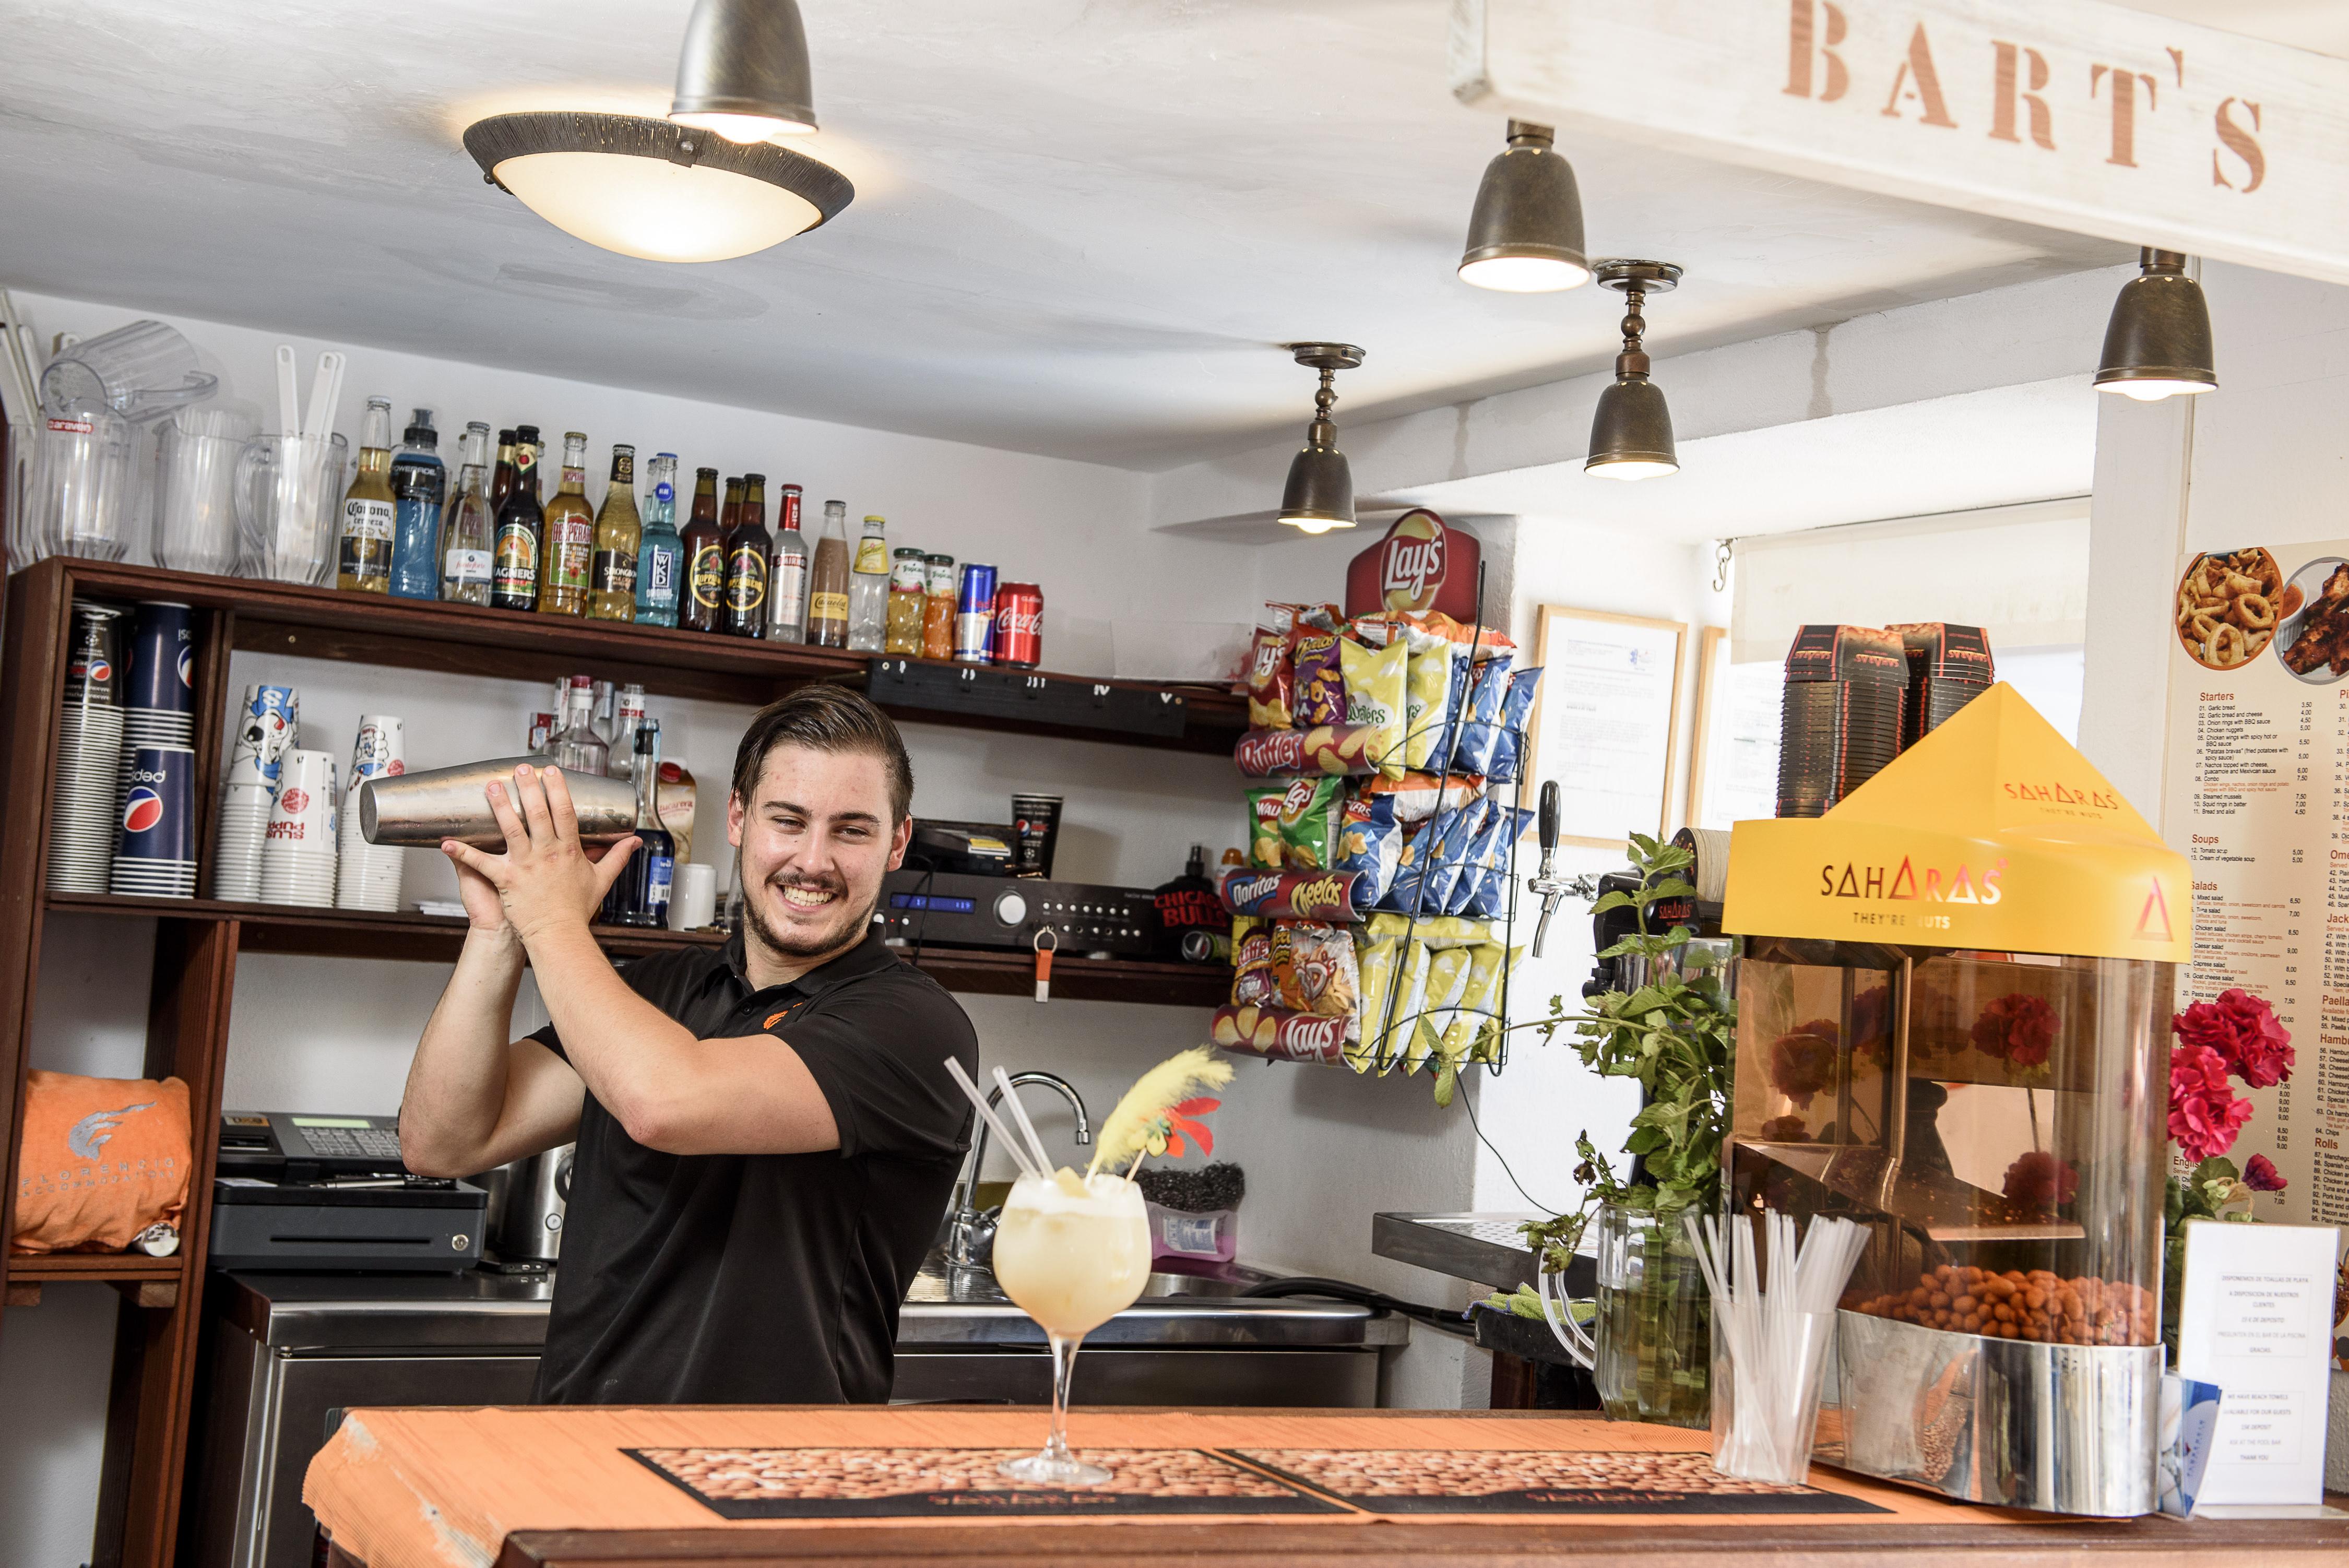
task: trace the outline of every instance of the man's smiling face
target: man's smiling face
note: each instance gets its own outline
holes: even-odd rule
[[[880,754],[860,750],[830,751],[783,743],[768,751],[750,799],[734,796],[729,804],[729,840],[738,848],[748,934],[781,959],[799,962],[827,957],[862,941],[877,903],[885,873],[899,865],[910,837],[911,820],[893,820],[887,763]]]

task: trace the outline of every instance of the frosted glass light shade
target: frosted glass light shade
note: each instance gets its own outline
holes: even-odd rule
[[[834,170],[801,154],[769,145],[740,145],[671,121],[586,113],[559,112],[492,117],[468,129],[464,141],[487,178],[557,227],[590,243],[623,254],[663,262],[714,262],[770,248],[830,219],[853,201],[854,186]]]

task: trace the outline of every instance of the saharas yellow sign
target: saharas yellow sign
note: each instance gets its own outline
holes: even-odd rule
[[[2003,682],[1970,704],[1821,818],[1742,821],[1734,827],[1723,924],[1729,933],[2186,962],[2190,953],[2191,916],[2189,866],[2081,755]]]

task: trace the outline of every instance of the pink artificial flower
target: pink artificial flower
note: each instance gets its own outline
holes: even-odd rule
[[[2190,1045],[2172,1048],[2168,1130],[2186,1158],[2195,1162],[2225,1153],[2231,1148],[2243,1123],[2254,1113],[2252,1104],[2235,1096],[2229,1082],[2229,1064],[2220,1051],[2209,1047]]]
[[[2243,1175],[2244,1183],[2255,1191],[2269,1192],[2282,1191],[2288,1184],[2269,1158],[2263,1154],[2255,1154],[2248,1161]]]
[[[1770,1077],[1773,1086],[1798,1107],[1807,1109],[1816,1094],[1832,1086],[1834,1080],[1838,1028],[1832,1019],[1810,1020],[1774,1042],[1769,1054]]]
[[[2030,1213],[2046,1215],[2075,1200],[2080,1181],[2077,1168],[2045,1151],[2033,1150],[2021,1155],[2006,1171],[2003,1182],[2004,1196],[2019,1209]]]
[[[1971,1041],[1982,1053],[2019,1068],[2033,1068],[2046,1062],[2060,1023],[2054,1011],[2044,1000],[2020,992],[1997,998],[1985,1005],[1971,1026]]]
[[[2215,1049],[2237,1076],[2252,1088],[2266,1088],[2288,1080],[2296,1060],[2290,1037],[2267,1002],[2240,988],[2224,991],[2215,1001],[2195,1003],[2173,1016],[2172,1030],[2183,1045]]]

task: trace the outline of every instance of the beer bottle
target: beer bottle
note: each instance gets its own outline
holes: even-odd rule
[[[494,546],[493,514],[484,495],[491,430],[485,423],[470,422],[460,441],[460,468],[456,490],[444,513],[441,544],[441,599],[483,606],[489,603],[492,562]],[[511,482],[512,453],[510,440],[500,454],[501,469]]]
[[[557,496],[544,507],[541,576],[537,607],[541,613],[583,617],[586,613],[590,589],[595,531],[594,515],[584,492],[587,438],[583,432],[565,433],[560,488]]]
[[[510,490],[497,514],[492,599],[494,608],[532,612],[536,606],[545,516],[538,496],[537,470],[540,456],[539,430],[534,426],[519,426],[514,430],[513,471]]]
[[[809,645],[844,649],[848,645],[850,560],[844,532],[845,501],[833,499],[824,503],[824,528],[815,548],[811,573],[806,641]]]
[[[719,630],[723,609],[725,573],[717,489],[718,469],[698,468],[689,517],[681,535],[685,592],[679,595],[678,625],[706,633]]]
[[[514,485],[516,431],[509,428],[498,430],[496,458],[488,500],[488,509],[492,523],[501,511]]]
[[[744,475],[744,490],[734,525],[726,532],[724,545],[727,562],[727,593],[724,631],[732,635],[764,638],[767,620],[770,561],[774,543],[764,521],[764,474]]]
[[[781,486],[774,552],[769,586],[770,613],[767,640],[796,644],[806,641],[806,627],[809,552],[801,531],[802,488],[797,484]]]
[[[632,623],[636,611],[636,581],[642,529],[634,494],[634,446],[616,443],[613,449],[611,475],[604,502],[595,521],[589,618]]]
[[[357,471],[342,504],[337,587],[344,591],[388,593],[394,544],[396,504],[388,479],[392,460],[388,398],[369,397],[363,421]]]

